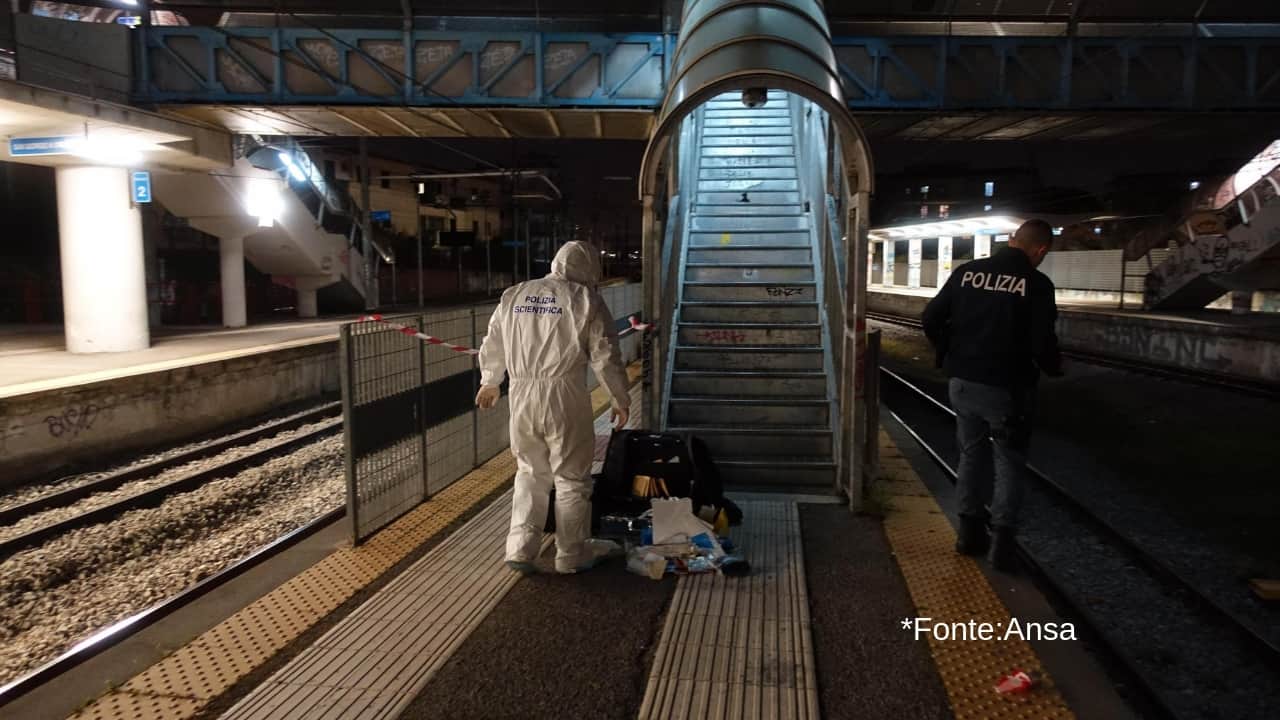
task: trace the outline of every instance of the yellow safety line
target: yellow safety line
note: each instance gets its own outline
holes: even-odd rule
[[[372,536],[360,547],[340,548],[118,687],[111,690],[71,717],[88,720],[184,720],[198,714],[206,705],[271,658],[365,587],[513,478],[516,464],[511,452],[503,452]],[[597,415],[609,409],[610,401],[602,386],[592,392],[592,404]],[[642,372],[638,361],[627,368],[629,381],[635,382]]]
[[[937,632],[924,632],[956,720],[1014,718],[1066,719],[1075,717],[1030,644],[1016,635],[1008,636],[1012,618],[973,559],[954,553],[955,534],[938,504],[887,434],[880,432],[881,477],[890,497],[884,528],[916,608],[917,618],[930,617],[932,625],[963,623],[990,623],[997,635],[991,639],[940,639]],[[1016,668],[1025,670],[1036,680],[1032,690],[1022,696],[1000,696],[993,690],[999,678]],[[915,629],[902,629],[903,633],[915,639]]]

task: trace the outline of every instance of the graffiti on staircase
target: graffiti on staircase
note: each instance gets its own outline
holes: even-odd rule
[[[1216,284],[1238,271],[1280,243],[1280,224],[1273,224],[1269,227],[1244,228],[1266,209],[1273,209],[1280,201],[1280,166],[1276,166],[1233,201],[1216,210],[1198,212],[1186,218],[1170,239],[1170,251],[1166,260],[1147,275],[1144,293],[1146,308],[1154,307],[1193,281],[1203,277]]]

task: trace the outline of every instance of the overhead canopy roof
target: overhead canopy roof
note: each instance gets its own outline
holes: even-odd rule
[[[12,141],[21,144],[23,139],[44,140],[63,138],[91,139],[100,147],[137,147],[149,166],[199,170],[212,170],[230,166],[233,160],[230,135],[224,131],[116,104],[0,80],[0,135],[11,140],[0,154],[0,160],[50,166],[84,163],[78,155],[67,153],[46,153],[14,156]]]
[[[880,20],[940,21],[974,19],[981,20],[1074,20],[1080,22],[1140,22],[1161,24],[1196,22],[1280,22],[1280,4],[1272,0],[827,0],[824,4],[827,18],[833,26],[846,22]],[[153,0],[152,7],[202,15],[196,22],[212,22],[208,18],[221,12],[294,13],[402,17],[406,9],[420,17],[470,16],[509,18],[514,17],[628,19],[656,24],[666,15],[678,14],[680,3],[666,0],[540,0],[306,0]],[[80,4],[119,7],[119,3],[102,0],[83,0]],[[632,28],[636,31],[650,30],[652,26]]]

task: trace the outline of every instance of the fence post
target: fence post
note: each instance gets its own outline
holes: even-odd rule
[[[864,452],[863,472],[866,479],[864,491],[874,483],[878,474],[880,371],[881,343],[881,329],[870,329],[867,334],[866,389],[865,399],[866,405],[866,445]]]
[[[428,400],[427,395],[428,380],[427,375],[427,344],[419,341],[418,346],[419,394],[417,428],[419,439],[419,453],[421,465],[422,489],[422,496],[424,500],[430,497],[429,480],[429,445],[427,439],[428,426],[426,421]],[[426,333],[426,317],[425,313],[419,313],[416,322],[419,330]]]
[[[345,473],[347,492],[347,513],[350,524],[352,544],[356,546],[360,541],[358,518],[358,500],[355,463],[353,449],[353,426],[354,388],[352,324],[344,324],[340,329],[339,352],[340,385],[342,400]]]
[[[478,429],[479,409],[473,404],[471,408],[472,423],[473,469],[480,466],[479,455],[479,436]],[[475,398],[479,390],[478,367],[474,367],[478,361],[472,360],[473,365],[470,370],[471,382],[471,397]],[[474,348],[478,347],[478,337],[476,325],[476,314],[474,306],[470,309],[471,327],[471,342],[469,347]]]

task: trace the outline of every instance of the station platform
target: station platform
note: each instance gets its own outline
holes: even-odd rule
[[[76,354],[66,352],[61,326],[0,326],[0,398],[59,389],[281,349],[337,341],[339,326],[356,318],[352,316],[273,323],[234,329],[199,327],[169,327],[153,330],[152,347],[139,351],[119,353]]]
[[[73,354],[64,351],[60,327],[0,327],[0,487],[87,459],[180,441],[293,404],[338,393],[337,339],[338,329],[349,317],[259,325],[236,329],[169,328],[155,333],[151,349],[125,353]]]
[[[627,573],[620,558],[577,576],[551,573],[551,539],[538,563],[544,571],[524,578],[501,563],[515,460],[504,452],[353,549],[335,533],[201,599],[194,618],[166,620],[88,662],[85,671],[19,701],[22,717],[95,719],[198,718],[865,718],[1125,717],[1132,715],[1080,643],[1003,636],[987,640],[945,637],[929,629],[943,624],[1061,622],[1028,579],[990,574],[983,564],[953,554],[947,485],[899,427],[888,424],[880,439],[884,497],[880,515],[854,515],[834,496],[731,492],[746,517],[730,534],[753,567],[745,578],[704,575],[652,580]],[[993,685],[1015,667],[1031,673],[1036,686],[1024,696],[998,696]],[[597,437],[608,437],[607,400],[596,390]]]
[[[1097,355],[1261,385],[1280,385],[1280,313],[1255,313],[1236,315],[1228,311],[1152,312],[1136,309],[1119,309],[1114,302],[1066,301],[1059,299],[1058,339],[1064,349],[1084,354]],[[932,288],[914,289],[873,285],[868,289],[868,307],[871,312],[918,319],[936,290]]]

